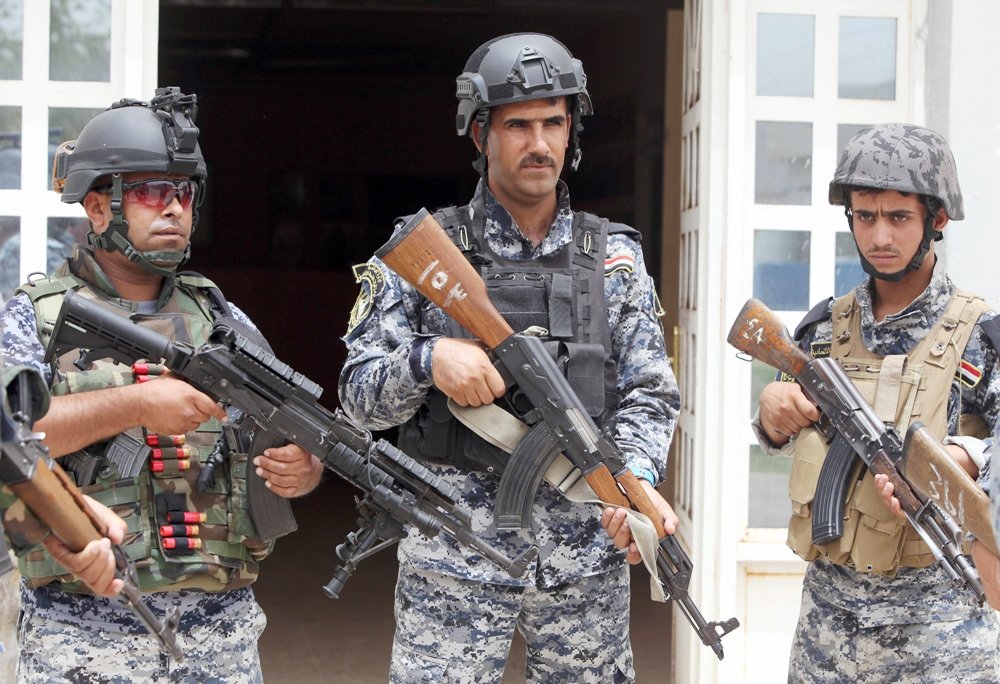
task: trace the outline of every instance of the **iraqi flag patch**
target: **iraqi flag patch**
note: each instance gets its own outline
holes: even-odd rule
[[[982,376],[982,370],[967,361],[962,360],[956,371],[956,380],[960,381],[965,387],[973,388],[977,386]]]
[[[619,272],[628,274],[632,273],[634,269],[635,259],[632,255],[626,254],[622,254],[617,256],[606,258],[605,263],[605,278]]]

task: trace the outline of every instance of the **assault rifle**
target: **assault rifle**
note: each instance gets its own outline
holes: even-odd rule
[[[601,433],[538,336],[516,334],[489,299],[482,279],[425,208],[412,217],[375,255],[492,350],[496,366],[508,387],[516,387],[528,400],[532,408],[521,417],[532,428],[511,454],[500,480],[494,515],[498,529],[519,529],[530,525],[531,507],[544,474],[558,453],[563,453],[578,468],[599,498],[607,503],[640,511],[650,518],[660,539],[656,563],[660,580],[669,599],[676,601],[704,644],[711,647],[721,661],[724,655],[720,638],[740,626],[735,617],[723,622],[707,622],[687,592],[693,563],[673,536],[666,534],[659,514],[634,473],[627,467],[621,451],[610,438]]]
[[[173,374],[227,407],[234,406],[272,437],[284,439],[317,456],[326,467],[366,493],[358,503],[360,528],[336,549],[342,564],[323,590],[334,599],[361,560],[397,542],[405,534],[404,525],[411,524],[431,538],[442,530],[514,575],[521,576],[538,552],[534,547],[512,560],[470,531],[470,513],[456,504],[457,494],[450,485],[383,439],[373,443],[371,433],[355,425],[340,409],[333,414],[318,403],[323,389],[224,323],[216,323],[206,343],[196,349],[138,325],[70,291],[66,296],[50,340],[48,356],[72,349],[90,350],[79,359],[84,363],[107,356],[126,365],[141,359],[162,364]]]
[[[826,544],[843,535],[844,506],[855,480],[851,475],[858,456],[872,473],[888,475],[905,516],[932,552],[939,565],[957,585],[969,588],[981,604],[985,597],[978,573],[961,549],[965,529],[995,553],[997,548],[991,521],[988,498],[919,420],[911,425],[902,440],[894,425],[881,421],[834,358],[812,358],[795,345],[781,321],[760,300],[748,299],[729,332],[728,342],[741,351],[797,379],[805,396],[817,406],[831,429],[819,426],[833,441],[820,473],[813,505],[813,543]]]
[[[92,511],[74,482],[48,454],[48,449],[41,441],[44,435],[30,431],[34,421],[43,415],[48,404],[43,383],[35,371],[25,369],[18,373],[4,390],[7,396],[2,417],[2,453],[0,457],[0,480],[7,484],[41,523],[74,552],[79,552],[90,542],[107,535],[107,527]],[[162,649],[180,663],[183,654],[176,642],[176,632],[180,619],[180,612],[175,606],[162,622],[143,602],[134,569],[119,546],[115,546],[116,575],[124,584],[120,600],[133,611]]]

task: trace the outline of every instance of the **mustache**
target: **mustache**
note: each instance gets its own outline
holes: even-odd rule
[[[549,155],[537,155],[529,154],[522,159],[520,166],[554,166],[556,162]]]
[[[882,256],[900,256],[901,252],[895,248],[880,248],[876,247],[868,249],[865,253],[866,257],[875,255]]]

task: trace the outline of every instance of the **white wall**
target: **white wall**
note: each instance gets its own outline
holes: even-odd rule
[[[1000,257],[1000,100],[996,71],[1000,68],[1000,44],[994,32],[1000,24],[1000,3],[995,0],[932,0],[929,9],[926,94],[927,126],[944,134],[951,143],[958,167],[965,204],[966,220],[949,225],[942,243],[945,262],[956,285],[983,294],[994,308],[1000,309],[1000,279],[996,276]]]

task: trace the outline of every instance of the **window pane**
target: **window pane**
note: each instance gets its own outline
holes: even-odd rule
[[[23,0],[0,0],[0,80],[20,80],[22,76],[23,32]]]
[[[0,216],[0,301],[5,302],[11,297],[15,288],[19,285],[20,271],[20,217],[6,217]]]
[[[778,14],[763,13],[758,16],[757,49],[757,94],[768,96],[798,96],[811,97],[813,93],[814,55],[814,17],[810,15]]]
[[[750,466],[749,470],[748,525],[752,527],[772,527],[783,528],[787,527],[791,509],[788,494],[788,483],[791,467],[792,459],[787,457],[768,456],[755,444],[749,447]]]
[[[0,107],[0,189],[19,189],[21,185],[21,109],[17,107]]]
[[[95,81],[106,82],[110,80],[111,0],[51,0],[50,67],[50,80],[75,81]]]
[[[761,392],[765,386],[776,379],[777,373],[776,369],[755,359],[751,363],[751,397],[750,418],[757,412],[759,402],[759,397]]]
[[[859,132],[865,128],[869,128],[871,124],[839,124],[837,129],[838,157],[839,161],[839,155],[843,150],[851,139]]]
[[[837,232],[836,237],[835,286],[835,296],[840,297],[856,287],[865,277],[860,261],[852,234],[848,232]]]
[[[54,157],[59,144],[65,141],[77,139],[84,125],[98,114],[105,110],[88,108],[49,108],[49,130],[48,163],[46,167],[45,188],[51,188],[51,180]]]
[[[774,204],[811,205],[812,141],[812,122],[775,122],[759,121],[756,125],[755,203],[760,204]]]
[[[861,99],[894,100],[896,87],[896,18],[840,17],[838,97],[842,98]]]
[[[754,240],[754,296],[773,310],[804,310],[809,309],[810,231],[798,231],[756,230]]]
[[[65,259],[72,253],[72,249],[75,244],[87,244],[87,234],[89,230],[89,224],[86,218],[64,217],[49,217],[47,228],[47,272],[51,273],[59,267]]]

